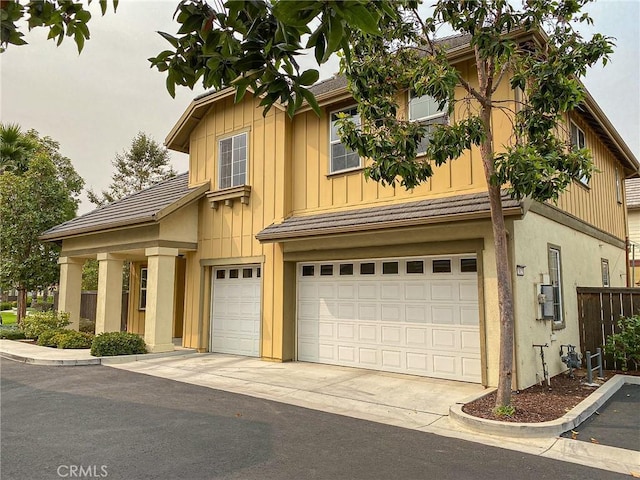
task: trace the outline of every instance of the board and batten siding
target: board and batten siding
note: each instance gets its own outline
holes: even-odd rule
[[[221,259],[231,262],[236,258],[240,264],[248,257],[262,257],[266,260],[262,266],[263,290],[263,312],[261,357],[282,359],[282,292],[276,287],[282,285],[283,265],[281,247],[273,244],[261,245],[255,238],[256,234],[272,223],[282,221],[291,211],[291,146],[289,121],[281,109],[274,107],[264,116],[260,101],[247,94],[244,100],[236,105],[230,97],[214,103],[190,136],[190,185],[196,185],[209,180],[212,192],[218,189],[218,143],[220,139],[243,132],[248,132],[247,184],[252,188],[248,205],[242,205],[237,198],[231,206],[220,205],[214,210],[206,198],[199,202],[198,253],[186,254],[187,266],[185,309],[184,346],[201,347],[208,345],[208,314],[203,316],[202,339],[198,339],[198,322],[200,310],[201,275],[200,260]],[[204,295],[209,297],[210,291],[204,287]]]
[[[624,172],[622,167],[616,158],[584,120],[577,115],[573,115],[571,119],[585,134],[586,146],[591,152],[596,169],[587,187],[575,180],[559,197],[557,207],[593,226],[618,238],[624,240],[627,234],[625,207]],[[618,172],[620,185],[620,202],[618,202],[616,191],[616,168]]]
[[[419,200],[429,197],[442,197],[486,191],[487,187],[479,149],[475,147],[463,153],[461,157],[438,167],[433,166],[434,174],[429,180],[411,190],[407,190],[398,183],[394,186],[384,186],[366,177],[361,170],[330,174],[330,160],[329,137],[331,112],[354,105],[354,101],[347,100],[324,107],[320,118],[312,110],[294,116],[292,137],[293,199],[292,210],[294,214],[309,214],[327,211],[397,203]],[[512,123],[507,113],[495,110],[492,117],[496,147],[507,143],[511,133]],[[453,122],[468,115],[467,108],[474,114],[478,107],[472,102],[458,102],[449,121]],[[477,85],[477,76],[473,63],[467,62],[457,66],[473,87]],[[401,95],[399,116],[407,119],[408,93],[404,91]],[[500,85],[496,95],[514,100],[507,81]],[[456,93],[457,98],[464,99],[465,93],[460,86]],[[365,166],[371,162],[366,159]]]

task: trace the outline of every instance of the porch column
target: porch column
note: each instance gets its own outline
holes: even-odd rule
[[[147,289],[144,339],[150,352],[161,352],[175,350],[172,341],[172,332],[174,305],[174,290],[176,259],[179,252],[177,248],[154,247],[144,250],[147,257]]]
[[[98,286],[96,316],[96,325],[95,330],[96,334],[107,332],[120,332],[122,309],[122,280],[123,260],[111,254],[105,253],[101,253],[96,256],[99,263],[98,278]]]
[[[68,312],[70,324],[69,327],[77,331],[79,328],[79,324],[81,300],[82,276],[82,269],[85,259],[68,257],[60,257],[58,261],[60,268],[59,295],[58,300],[58,312]]]

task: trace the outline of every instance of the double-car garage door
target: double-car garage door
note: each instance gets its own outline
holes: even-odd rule
[[[475,382],[481,382],[477,264],[475,255],[452,255],[448,256],[309,263],[298,263],[297,356],[299,360],[364,368]]]

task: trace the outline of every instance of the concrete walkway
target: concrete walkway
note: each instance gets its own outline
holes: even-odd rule
[[[594,444],[589,444],[555,436],[534,438],[524,437],[514,438],[471,431],[450,419],[449,412],[451,406],[464,403],[486,391],[480,385],[421,377],[310,363],[273,363],[254,358],[217,354],[201,354],[179,351],[177,355],[150,354],[133,357],[102,357],[99,362],[106,366],[201,386],[375,422],[441,435],[627,474],[640,474],[640,452]],[[0,341],[0,355],[29,363],[46,361],[64,362],[63,354],[67,352],[78,357],[66,361],[83,361],[82,351],[62,351],[29,345],[15,346],[20,342]],[[56,358],[35,358],[45,354],[43,348]],[[70,363],[53,363],[64,366]]]

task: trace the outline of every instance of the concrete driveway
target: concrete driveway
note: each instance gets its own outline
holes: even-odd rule
[[[104,365],[188,383],[319,410],[414,429],[430,425],[448,415],[450,406],[484,390],[481,385],[452,381],[344,367],[297,362],[281,363],[266,362],[259,359],[220,354],[195,354],[127,363],[119,363],[103,360]]]

